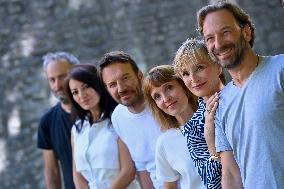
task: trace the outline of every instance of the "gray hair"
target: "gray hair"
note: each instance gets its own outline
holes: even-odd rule
[[[45,71],[48,65],[51,61],[65,60],[69,63],[72,64],[78,64],[81,62],[78,59],[78,58],[71,54],[66,52],[56,52],[52,53],[48,53],[42,57],[43,63],[43,68]]]

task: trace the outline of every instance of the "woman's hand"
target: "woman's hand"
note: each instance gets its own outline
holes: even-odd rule
[[[214,157],[218,156],[217,152],[216,154],[215,143],[215,129],[214,118],[216,110],[218,106],[219,97],[217,92],[209,98],[206,102],[205,122],[204,133],[205,138],[208,148],[210,154]]]

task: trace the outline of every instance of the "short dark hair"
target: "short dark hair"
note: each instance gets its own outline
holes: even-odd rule
[[[113,52],[109,52],[103,55],[103,57],[99,60],[98,64],[100,69],[100,76],[103,70],[103,69],[109,65],[116,63],[121,63],[130,64],[132,68],[136,75],[140,70],[137,64],[132,58],[130,55],[122,51],[111,51]]]
[[[221,1],[215,4],[212,4],[205,6],[198,11],[197,14],[198,31],[199,31],[202,36],[203,34],[203,26],[205,18],[209,13],[215,12],[222,9],[227,10],[232,14],[238,23],[241,28],[242,28],[246,25],[248,25],[250,27],[251,31],[251,39],[249,42],[249,43],[252,48],[254,43],[255,37],[255,28],[253,24],[249,15],[243,10],[238,6],[234,4],[225,1]]]
[[[75,65],[71,68],[64,82],[64,86],[72,105],[71,114],[71,118],[74,122],[76,119],[80,119],[81,121],[79,125],[75,124],[77,131],[81,132],[80,131],[82,127],[84,120],[85,120],[87,116],[89,120],[92,125],[93,121],[89,111],[83,109],[73,98],[72,92],[71,91],[69,85],[70,80],[73,79],[82,82],[86,84],[97,92],[100,97],[99,108],[100,106],[101,112],[101,118],[99,121],[106,119],[111,117],[111,114],[117,104],[108,93],[105,88],[98,74],[96,66],[93,64],[88,64],[84,63],[86,64],[81,64]]]

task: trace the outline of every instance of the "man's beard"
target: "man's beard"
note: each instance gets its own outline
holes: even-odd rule
[[[135,95],[134,98],[129,101],[125,102],[124,103],[121,99],[119,103],[124,105],[128,107],[135,106],[135,105],[141,103],[139,102],[143,102],[144,98],[142,90],[142,85],[141,81],[137,81],[139,82],[137,87],[135,89],[135,93],[134,91]]]
[[[232,69],[236,67],[240,64],[243,59],[244,55],[244,51],[245,51],[247,45],[243,35],[241,32],[240,37],[237,43],[233,44],[232,43],[224,45],[217,53],[210,52],[209,55],[214,62],[218,63],[221,67],[229,69]],[[226,61],[230,63],[222,63],[221,59],[220,61],[217,55],[214,55],[218,53],[218,52],[222,52],[222,51],[232,47],[237,50],[232,58],[229,60]],[[215,49],[214,51],[216,51]]]
[[[58,96],[59,101],[64,104],[70,104],[70,101],[68,97],[64,96],[60,96],[59,98]]]
[[[70,104],[70,100],[69,99],[66,95],[61,95],[63,94],[60,95],[53,91],[52,92],[53,94],[61,103],[66,104]]]

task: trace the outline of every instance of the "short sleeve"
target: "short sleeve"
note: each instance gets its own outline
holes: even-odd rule
[[[119,131],[119,127],[116,121],[115,114],[112,114],[111,119],[111,123],[113,128],[115,132],[118,136],[122,137],[120,132]]]
[[[173,170],[172,166],[169,163],[167,159],[167,156],[164,149],[163,142],[163,138],[161,134],[161,137],[158,138],[156,148],[155,163],[156,161],[156,175],[158,179],[164,182],[173,182],[179,179],[179,174],[176,172],[178,171]]]
[[[46,115],[44,115],[41,120],[38,129],[38,133],[37,144],[38,148],[43,149],[53,149],[50,137],[50,133],[49,122]]]
[[[216,150],[217,152],[228,151],[232,151],[231,145],[229,143],[229,141],[228,141],[224,131],[222,128],[221,116],[220,109],[218,108],[216,113],[215,120],[215,142]]]
[[[137,171],[143,171],[147,170],[146,165],[146,163],[145,162],[141,162],[135,161],[137,162],[133,162],[135,163],[135,168],[136,166]]]

